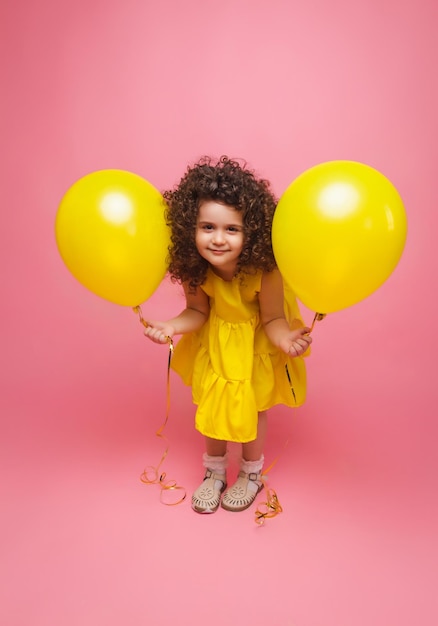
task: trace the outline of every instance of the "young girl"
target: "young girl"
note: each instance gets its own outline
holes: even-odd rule
[[[261,476],[264,459],[263,451],[267,427],[267,409],[280,403],[293,407],[303,403],[305,395],[305,365],[302,357],[311,343],[308,328],[304,327],[293,293],[284,285],[274,259],[271,241],[271,225],[276,202],[267,181],[257,178],[251,170],[226,157],[216,162],[206,157],[188,170],[175,189],[164,194],[167,205],[167,220],[171,230],[171,243],[169,251],[169,272],[173,281],[183,283],[187,307],[178,315],[167,321],[149,321],[145,335],[154,342],[165,343],[176,335],[184,335],[175,347],[172,366],[192,389],[193,400],[196,405],[196,428],[205,436],[206,450],[203,457],[205,478],[192,497],[192,508],[199,513],[214,513],[220,505],[229,511],[241,511],[250,506],[263,486]],[[227,442],[240,442],[242,446],[241,466],[237,481],[227,489]]]

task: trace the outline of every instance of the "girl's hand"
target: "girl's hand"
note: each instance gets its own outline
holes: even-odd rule
[[[294,330],[290,330],[280,342],[280,348],[287,354],[292,357],[295,357],[303,355],[309,347],[312,342],[311,336],[309,335],[310,329],[306,327],[304,327]]]
[[[175,334],[175,330],[173,326],[165,322],[151,321],[147,321],[148,326],[146,328],[144,332],[145,336],[155,343],[168,343],[168,340],[172,338]]]

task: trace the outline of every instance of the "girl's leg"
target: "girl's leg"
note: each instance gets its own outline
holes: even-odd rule
[[[258,423],[257,437],[254,441],[242,444],[242,457],[239,475],[235,484],[225,491],[221,504],[223,508],[232,511],[242,511],[249,507],[255,499],[259,491],[263,488],[263,484],[261,476],[264,460],[263,451],[266,437],[267,427],[267,411],[259,412]]]
[[[227,442],[215,439],[210,439],[212,438],[205,437],[206,447],[206,453],[210,456],[225,456],[227,449]]]
[[[251,461],[256,461],[260,459],[263,453],[266,438],[267,428],[267,411],[259,412],[258,420],[257,438],[253,441],[242,444],[242,456],[244,460]]]

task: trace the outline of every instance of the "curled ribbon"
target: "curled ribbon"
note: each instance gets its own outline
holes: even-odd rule
[[[255,512],[255,522],[259,525],[263,525],[266,519],[275,517],[284,511],[283,510],[276,493],[272,488],[265,487],[266,498],[266,502],[259,503]],[[261,478],[265,485],[266,486],[269,471],[276,465],[281,455],[278,455],[265,471],[263,471]],[[284,447],[288,446],[288,440],[285,441]]]
[[[169,444],[165,435],[163,434],[169,418],[170,408],[170,366],[174,347],[172,339],[168,336],[169,351],[167,369],[166,396],[166,413],[164,422],[156,432],[155,435],[164,441],[166,446],[165,450],[157,466],[147,466],[144,470],[140,477],[141,482],[148,485],[157,484],[160,488],[160,502],[168,506],[174,506],[183,502],[186,497],[186,491],[184,487],[180,486],[173,480],[166,480],[166,472],[160,472],[160,469],[169,452]],[[143,317],[140,306],[137,306],[132,310],[139,315],[139,319],[143,326],[148,327],[148,323]],[[173,496],[175,491],[182,491],[182,496],[174,500]]]
[[[257,508],[255,514],[255,521],[258,525],[262,525],[265,523],[265,519],[274,517],[284,511],[278,499],[276,492],[272,489],[266,488],[266,494],[267,498],[265,502],[260,503]]]

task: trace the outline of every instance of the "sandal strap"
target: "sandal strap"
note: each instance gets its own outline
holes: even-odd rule
[[[209,479],[214,480],[218,480],[222,482],[225,487],[226,483],[226,475],[224,474],[220,474],[216,473],[209,469],[207,469],[205,473],[204,480],[204,481]]]
[[[218,474],[207,468],[204,479],[200,486],[195,491],[192,496],[192,507],[196,512],[203,513],[212,513],[216,511],[219,506],[222,493],[226,487],[226,474]]]
[[[250,481],[256,482],[261,480],[261,472],[259,473],[252,472],[248,474],[246,474],[242,471],[243,472],[239,472],[239,477],[242,473],[244,475],[242,476],[247,476]]]
[[[237,480],[230,488],[225,491],[221,504],[224,509],[231,511],[242,511],[249,507],[254,501],[257,495],[264,485],[261,479],[261,473],[250,473],[248,474],[240,470]],[[248,489],[249,482],[255,483],[256,489]]]

